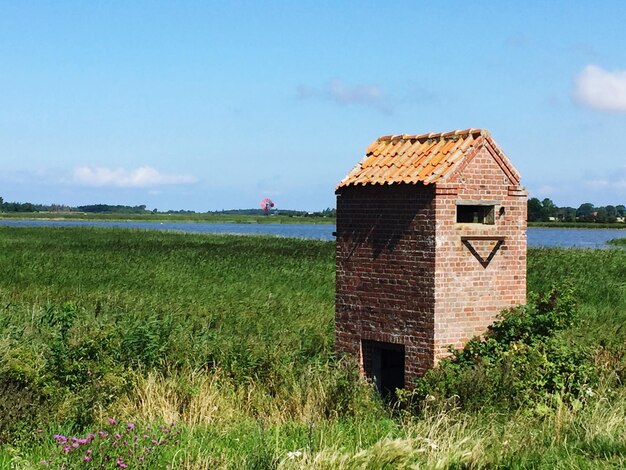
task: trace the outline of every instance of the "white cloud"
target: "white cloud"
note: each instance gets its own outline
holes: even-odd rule
[[[610,72],[603,69],[595,65],[589,65],[576,77],[573,95],[574,99],[581,104],[595,109],[609,111],[626,111],[626,70]]]
[[[317,98],[322,98],[333,102],[340,105],[346,105],[355,104],[374,107],[386,112],[391,111],[383,90],[380,86],[373,84],[367,84],[349,85],[338,79],[332,79],[321,89],[305,85],[301,85],[297,87],[297,95],[300,99]]]
[[[144,188],[170,185],[191,184],[197,182],[197,178],[191,175],[179,174],[164,174],[149,166],[140,167],[133,170],[129,170],[121,168],[112,169],[104,167],[90,166],[81,166],[74,168],[72,178],[73,183],[86,186],[101,187]]]

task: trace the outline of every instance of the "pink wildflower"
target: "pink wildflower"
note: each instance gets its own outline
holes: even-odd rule
[[[110,425],[116,425],[117,423],[117,421],[116,420],[112,418],[108,418],[108,421]]]
[[[87,462],[91,461],[91,457],[89,455],[85,455],[83,459],[83,461]]]
[[[135,424],[133,423],[128,423],[127,428],[127,429],[131,430],[135,428]]]

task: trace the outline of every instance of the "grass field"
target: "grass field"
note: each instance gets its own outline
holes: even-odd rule
[[[91,228],[0,228],[0,397],[0,468],[123,468],[372,468],[618,468],[626,465],[626,345],[626,250],[530,249],[528,266],[530,300],[554,286],[573,286],[578,305],[576,319],[556,335],[549,349],[537,342],[533,347],[547,357],[556,351],[560,362],[523,363],[536,382],[554,378],[553,364],[564,365],[573,374],[589,371],[584,388],[573,388],[567,379],[559,390],[550,389],[541,399],[514,406],[497,395],[491,398],[493,406],[463,404],[432,381],[427,400],[394,408],[385,405],[358,375],[352,363],[333,357],[334,301],[334,243],[265,237],[217,236]],[[475,375],[491,369],[472,368],[472,384],[493,383],[493,378]],[[518,389],[549,390],[541,383],[515,384]]]

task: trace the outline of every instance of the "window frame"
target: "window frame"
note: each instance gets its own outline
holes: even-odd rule
[[[457,224],[477,226],[494,226],[496,221],[496,214],[500,206],[500,201],[486,200],[458,200],[455,205],[455,221]]]

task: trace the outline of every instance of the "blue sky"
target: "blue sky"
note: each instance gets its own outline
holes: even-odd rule
[[[361,158],[366,147],[381,134],[438,132],[475,127],[487,128],[518,169],[531,196],[552,198],[557,205],[626,204],[626,61],[626,2],[476,2],[325,2],[320,0],[291,2],[0,1],[0,194],[6,201],[71,204],[146,204],[149,208],[207,210],[256,207],[264,196],[272,197],[278,208],[316,210],[335,205],[334,187]]]

